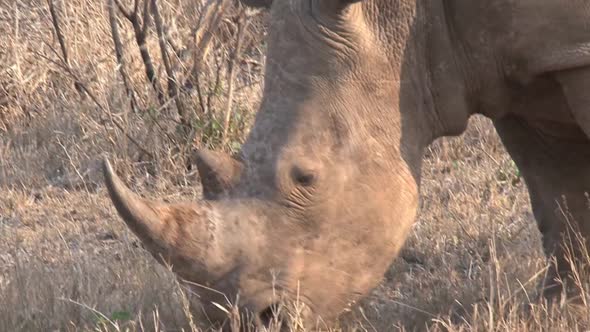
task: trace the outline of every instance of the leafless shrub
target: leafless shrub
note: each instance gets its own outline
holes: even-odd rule
[[[245,8],[234,8],[235,3],[228,0],[209,0],[202,5],[198,20],[188,23],[191,27],[176,41],[169,33],[170,28],[160,13],[160,4],[154,0],[144,0],[142,7],[139,0],[134,1],[132,10],[127,10],[120,0],[110,0],[111,32],[115,48],[115,52],[122,80],[131,99],[136,95],[130,86],[125,67],[124,48],[116,21],[115,7],[132,26],[136,44],[141,55],[147,79],[151,84],[155,92],[161,109],[169,109],[171,100],[177,111],[183,141],[190,143],[198,131],[202,131],[202,127],[194,122],[203,117],[209,122],[219,122],[218,114],[211,100],[217,97],[217,87],[223,81],[227,82],[227,86],[223,111],[223,122],[217,142],[225,146],[230,140],[230,125],[237,72],[236,67],[240,59],[240,51],[246,36],[257,32],[248,29],[252,14],[247,14]],[[161,65],[167,88],[165,93],[161,87],[160,78],[155,69],[154,61],[146,42],[149,37],[151,21],[155,26],[155,34],[157,38]],[[203,78],[202,69],[212,67],[211,60],[216,68],[212,76]],[[185,100],[191,99],[192,91],[196,91],[196,100],[191,100],[187,103],[198,110],[190,113]],[[224,30],[230,31],[230,40],[215,39]],[[222,43],[221,51],[210,55],[211,45]],[[215,89],[206,88],[215,81]],[[208,136],[201,136],[202,139],[209,140]],[[182,151],[186,153],[188,146]],[[228,72],[225,77],[223,71]],[[131,105],[136,103],[130,100]]]

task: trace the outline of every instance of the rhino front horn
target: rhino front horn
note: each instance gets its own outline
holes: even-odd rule
[[[103,171],[107,188],[111,199],[116,209],[121,217],[130,228],[142,241],[151,251],[164,252],[168,247],[164,242],[162,237],[164,225],[160,211],[164,207],[160,204],[153,202],[149,202],[137,196],[127,188],[113,170],[109,161],[105,158],[103,161]]]
[[[126,187],[113,170],[106,157],[103,162],[103,172],[110,197],[116,209],[129,228],[135,233],[154,257],[162,263],[172,264],[174,269],[179,268],[188,260],[192,261],[194,266],[199,266],[203,269],[199,271],[191,271],[192,280],[203,278],[207,280],[209,261],[207,250],[210,239],[218,236],[216,228],[208,225],[207,220],[211,219],[213,207],[205,201],[198,204],[169,204],[151,201],[139,197]]]

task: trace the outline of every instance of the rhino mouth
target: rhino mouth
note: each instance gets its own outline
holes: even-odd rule
[[[255,296],[255,300],[244,307],[251,309],[254,314],[254,321],[256,326],[266,331],[290,331],[298,327],[299,322],[307,321],[313,311],[308,300],[300,295],[295,296],[288,291],[272,288],[274,289],[263,292],[258,296]]]
[[[288,331],[290,325],[289,319],[289,315],[285,314],[284,311],[283,306],[279,301],[270,305],[257,314],[256,320],[256,324],[260,327],[270,331]]]

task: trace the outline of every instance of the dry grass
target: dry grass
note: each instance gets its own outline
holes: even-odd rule
[[[155,74],[163,90],[159,92],[147,78],[129,21],[118,15],[124,67],[117,67],[106,2],[86,0],[56,1],[55,6],[67,51],[67,62],[54,30],[47,2],[42,0],[0,1],[0,233],[0,331],[71,330],[207,330],[207,322],[202,317],[189,315],[186,302],[192,300],[167,269],[155,263],[117,217],[103,188],[97,162],[101,154],[110,154],[135,189],[172,201],[199,197],[194,171],[186,168],[190,148],[203,145],[230,150],[238,148],[257,106],[264,47],[262,17],[231,8],[215,25],[207,53],[189,46],[196,43],[203,46],[203,5],[200,1],[161,0],[157,1],[169,44],[165,45],[170,62],[167,72],[154,23],[147,30],[146,43],[153,59]],[[382,284],[358,308],[341,319],[345,330],[447,330],[451,331],[540,330],[590,330],[590,306],[523,307],[536,297],[536,285],[546,265],[523,182],[488,121],[476,116],[463,137],[440,140],[428,150],[424,165],[421,215],[399,259],[391,267]],[[177,98],[170,98],[170,72],[179,89]],[[199,79],[190,76],[197,64]],[[129,76],[126,88],[121,74]],[[239,55],[234,51],[241,37]]]

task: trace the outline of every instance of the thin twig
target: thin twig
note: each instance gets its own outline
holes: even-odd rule
[[[47,0],[51,17],[53,27],[61,49],[63,59],[62,59],[65,64],[69,67],[70,66],[70,62],[64,36],[61,27],[58,15],[54,4],[54,0]],[[74,81],[74,86],[76,90],[82,98],[84,97],[82,89],[79,85],[79,81]]]
[[[225,108],[225,113],[223,129],[222,145],[226,145],[228,141],[228,136],[233,103],[234,87],[236,76],[236,65],[239,61],[240,54],[243,41],[245,34],[247,22],[247,18],[243,9],[239,16],[237,26],[237,37],[235,49],[230,59],[229,63],[228,86],[228,93]]]
[[[221,61],[220,57],[215,56],[214,58],[215,62],[216,69],[215,70],[215,82],[213,85],[214,88],[213,91],[210,90],[207,95],[207,113],[211,112],[212,108],[213,97],[215,97],[217,93],[217,91],[221,84],[221,72],[223,67],[222,64],[223,61]],[[220,56],[225,57],[225,53]]]
[[[89,192],[89,189],[83,175],[80,172],[78,168],[74,163],[72,158],[64,144],[62,143],[60,138],[58,136],[57,140],[57,144],[61,147],[69,161],[70,165],[80,180],[86,191],[87,192]]]
[[[103,319],[111,325],[116,331],[120,331],[120,329],[118,325],[102,313],[99,311],[83,303],[70,299],[61,297],[59,300],[72,303],[91,311],[102,318]]]
[[[379,299],[381,300],[395,304],[412,310],[426,315],[432,318],[437,318],[438,316],[433,313],[405,303],[391,299]]]
[[[37,52],[36,54],[44,59],[53,63],[57,65],[61,68],[74,80],[78,81],[83,92],[88,96],[101,112],[110,116],[111,114],[99,101],[94,94],[93,94],[73,71],[70,67],[62,63],[58,63],[42,54]],[[149,156],[151,159],[155,159],[153,154],[147,150],[128,133],[118,121],[111,117],[112,122],[133,144],[145,154]]]

